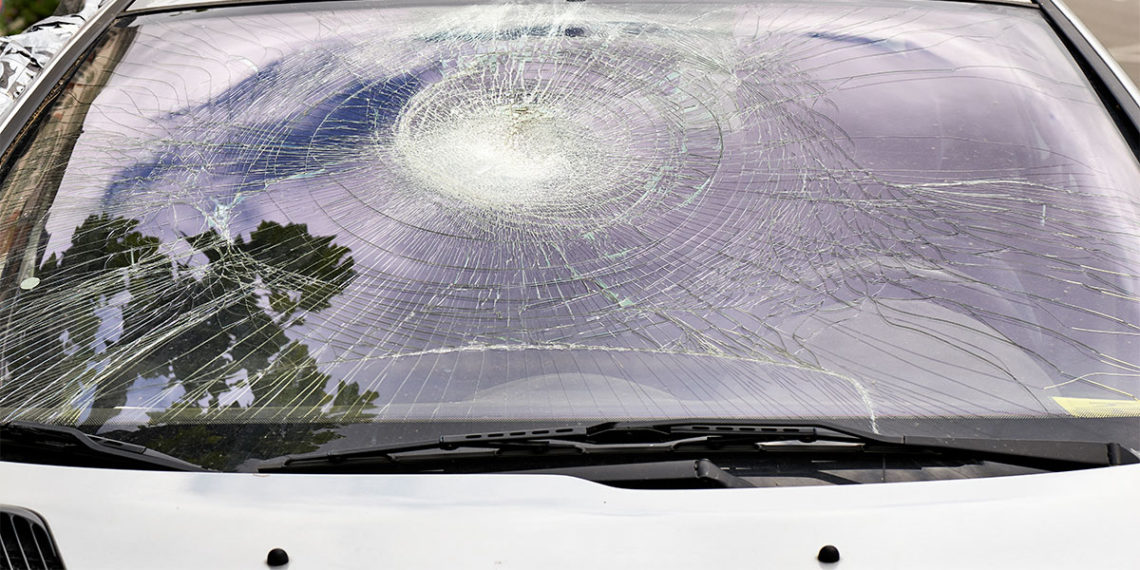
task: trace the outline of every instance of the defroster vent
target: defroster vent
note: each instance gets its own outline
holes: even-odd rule
[[[45,521],[34,512],[21,508],[0,505],[0,570],[61,570],[65,568]]]

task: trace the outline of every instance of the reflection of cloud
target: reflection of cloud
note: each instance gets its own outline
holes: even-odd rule
[[[151,421],[151,414],[158,410],[168,409],[185,395],[186,390],[181,384],[170,382],[170,378],[164,375],[151,377],[137,377],[127,390],[124,404],[115,408],[116,414],[105,422],[101,431],[108,431],[114,429],[124,429],[131,430],[147,424]]]
[[[91,347],[96,353],[103,353],[106,349],[107,345],[116,343],[123,335],[123,306],[130,302],[131,298],[129,291],[120,291],[106,300],[107,304],[94,310],[95,314],[99,321],[99,327],[95,337],[96,345]]]

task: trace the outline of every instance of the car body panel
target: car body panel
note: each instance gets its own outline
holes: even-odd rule
[[[1135,568],[1133,541],[1140,531],[1140,464],[1061,473],[956,481],[758,489],[655,490],[617,489],[569,477],[538,475],[268,475],[116,471],[0,463],[0,481],[6,482],[3,501],[35,510],[49,523],[67,568],[259,568],[270,548],[283,548],[290,556],[289,568],[704,568],[1087,568]],[[838,566],[829,566],[815,560],[820,547],[834,544],[842,556]]]

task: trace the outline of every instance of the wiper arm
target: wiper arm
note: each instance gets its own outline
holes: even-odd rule
[[[175,471],[207,471],[202,467],[150,449],[139,445],[87,434],[75,428],[23,421],[14,421],[0,424],[0,459],[19,462],[86,467]]]
[[[1061,470],[1140,463],[1140,458],[1117,442],[1092,442],[1061,440],[985,439],[918,436],[890,436],[852,428],[835,422],[817,421],[805,422],[789,421],[758,424],[717,423],[695,424],[689,422],[666,424],[672,433],[749,434],[757,434],[761,437],[770,434],[786,436],[771,440],[830,441],[851,441],[865,444],[864,449],[883,451],[891,449],[962,454],[1009,463],[1038,467],[1048,470]],[[787,436],[790,430],[802,430],[805,437],[797,438]]]
[[[850,444],[843,447],[829,446],[827,452],[924,453],[985,459],[1055,471],[1140,462],[1132,452],[1117,443],[992,439],[971,439],[881,435],[833,422],[819,421],[795,421],[678,420],[674,421],[610,422],[587,426],[571,426],[442,436],[438,440],[404,444],[385,445],[361,449],[284,456],[264,461],[257,470],[264,472],[311,472],[384,470],[384,465],[414,471],[416,463],[485,459],[509,455],[640,454],[710,451],[729,451],[759,453],[791,453],[819,450],[811,445],[764,445],[785,442]]]
[[[496,471],[501,474],[551,474],[577,477],[595,482],[623,488],[746,488],[755,486],[744,479],[728,473],[708,459],[697,460],[659,461],[636,463],[591,465],[507,471]]]

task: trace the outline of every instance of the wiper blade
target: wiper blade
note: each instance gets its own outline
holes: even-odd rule
[[[674,421],[609,422],[586,426],[572,426],[453,435],[447,435],[433,441],[376,446],[362,449],[283,456],[265,461],[257,469],[262,472],[330,472],[382,470],[385,465],[415,472],[415,465],[427,462],[475,460],[524,454],[542,455],[639,454],[716,451],[791,453],[819,451],[819,447],[807,445],[778,445],[782,443],[825,444],[849,444],[842,447],[828,446],[827,452],[896,453],[925,453],[990,460],[1056,471],[1140,462],[1136,455],[1117,443],[1099,442],[942,438],[919,436],[888,436],[854,428],[836,422],[787,420],[753,422],[732,420],[678,420]]]
[[[139,445],[87,434],[75,428],[23,421],[14,421],[0,424],[0,459],[8,461],[70,466],[171,471],[207,471],[202,467],[150,449]]]
[[[550,474],[576,477],[616,487],[641,489],[660,488],[746,488],[755,486],[746,480],[729,473],[707,459],[696,460],[658,461],[634,463],[590,465],[537,469],[533,469],[495,472],[502,474]]]

